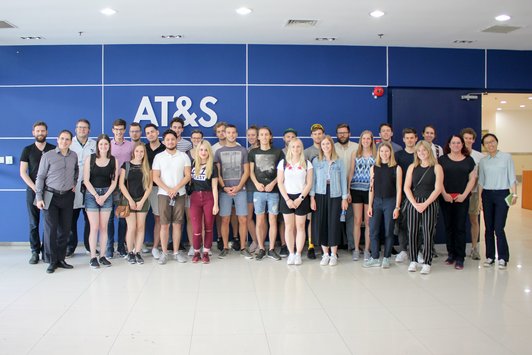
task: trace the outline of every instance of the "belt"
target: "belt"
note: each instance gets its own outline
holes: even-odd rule
[[[58,190],[48,187],[46,187],[45,190],[53,193],[59,195],[63,195],[69,192],[72,192],[72,190],[66,190],[62,191]]]

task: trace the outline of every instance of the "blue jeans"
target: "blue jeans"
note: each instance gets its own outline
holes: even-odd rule
[[[485,229],[486,257],[495,260],[496,251],[499,260],[509,261],[509,249],[505,232],[504,230],[509,208],[504,199],[509,194],[509,190],[483,190],[482,195],[482,204],[484,213]],[[495,236],[496,240],[497,248],[495,248]]]
[[[385,239],[384,250],[384,257],[390,258],[394,240],[393,230],[394,232],[394,225],[393,214],[396,201],[396,197],[388,198],[381,198],[375,197],[373,201],[373,215],[370,219],[371,255],[373,259],[378,259],[380,254],[380,238],[379,234],[381,229],[381,224],[384,220]]]
[[[109,218],[108,227],[108,237],[106,251],[105,256],[111,258],[114,253],[114,234],[115,230],[114,219],[115,218],[114,213],[115,209],[119,202],[118,200],[113,200],[113,207]],[[126,254],[127,252],[125,241],[125,239],[127,228],[126,220],[123,218],[118,218],[118,232],[117,249],[118,253],[122,254]]]
[[[264,214],[266,211],[266,207],[268,213],[276,216],[279,212],[279,193],[275,192],[260,192],[256,191],[253,195],[253,199],[255,214]]]

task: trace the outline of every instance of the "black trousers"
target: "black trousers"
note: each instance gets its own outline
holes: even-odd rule
[[[26,203],[28,212],[29,224],[29,240],[32,253],[39,253],[42,251],[42,247],[41,240],[39,234],[40,210],[33,204],[35,197],[35,193],[32,189],[28,188],[26,190]]]
[[[43,211],[44,218],[45,222],[44,227],[44,261],[51,263],[55,263],[59,261],[63,261],[65,258],[67,242],[71,228],[74,197],[75,193],[71,191],[62,195],[54,194],[48,209]]]
[[[78,209],[74,209],[73,212],[71,228],[67,245],[67,251],[73,251],[76,249],[78,242],[78,237],[77,222],[79,218],[80,213],[83,212],[84,220],[84,236],[83,234],[84,245],[87,251],[90,251],[89,241],[90,227],[86,210],[83,207]]]
[[[469,204],[469,197],[463,203],[452,202],[454,203],[445,202],[442,197],[440,200],[440,205],[444,217],[446,234],[446,241],[448,256],[455,261],[464,261],[466,248],[466,224],[468,216]]]

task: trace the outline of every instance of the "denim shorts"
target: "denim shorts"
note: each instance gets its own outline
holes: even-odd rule
[[[103,206],[98,205],[96,201],[94,196],[88,191],[86,191],[85,196],[85,207],[86,211],[90,212],[111,211],[113,204],[113,195],[111,194],[105,201]],[[99,196],[103,195],[107,192],[109,188],[108,187],[104,188],[94,188]]]
[[[269,214],[276,215],[279,213],[279,193],[275,192],[254,192],[254,196],[253,200],[254,204],[255,214],[264,214],[266,211],[266,206],[267,204]]]
[[[247,211],[247,191],[240,190],[234,197],[224,192],[220,192],[219,197],[219,215],[222,217],[230,216],[231,214],[233,202],[234,201],[235,208],[237,216],[247,216],[248,212]]]

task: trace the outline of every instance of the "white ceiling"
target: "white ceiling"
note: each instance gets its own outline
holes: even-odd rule
[[[339,45],[401,46],[532,50],[532,0],[446,0],[330,0],[326,1],[296,0],[160,0],[143,1],[123,0],[1,0],[0,5],[0,19],[15,24],[16,29],[0,29],[0,45],[43,44],[185,43],[259,43],[308,44],[325,43],[315,41],[315,37],[337,37],[336,42],[324,42]],[[288,28],[284,26],[288,19],[308,19],[319,20],[315,28]],[[500,24],[523,27],[509,34],[483,33],[483,29]],[[240,6],[252,7],[253,11],[249,16],[240,16],[234,12]],[[110,7],[119,11],[115,16],[107,17],[98,12],[105,7]],[[497,22],[493,17],[503,13],[511,15],[512,19],[504,23]],[[377,19],[370,17],[368,13],[378,8],[386,13],[384,17]],[[160,37],[164,34],[183,34],[183,39],[164,40]],[[21,40],[20,36],[44,36],[45,40],[37,41]],[[473,44],[454,44],[453,40],[473,40]],[[383,39],[377,36],[382,33]]]
[[[532,111],[532,94],[525,94],[503,93],[489,93],[482,96],[482,106],[483,114],[491,112],[502,111]]]

